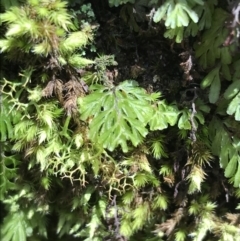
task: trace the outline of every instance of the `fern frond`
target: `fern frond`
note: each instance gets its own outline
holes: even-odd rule
[[[119,144],[121,146],[123,151],[127,152],[129,148],[127,142],[127,141],[131,141],[134,146],[138,145],[148,133],[146,126],[150,116],[153,111],[150,101],[149,95],[142,89],[138,87],[134,81],[124,81],[118,86],[111,89],[100,85],[96,85],[91,88],[97,88],[93,93],[83,98],[80,108],[81,118],[85,120],[93,115],[93,117],[90,123],[90,138],[93,140],[98,140],[99,143],[103,144],[103,147],[113,151]]]

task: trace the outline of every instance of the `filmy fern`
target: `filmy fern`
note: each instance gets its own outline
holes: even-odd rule
[[[134,147],[138,145],[148,133],[146,126],[151,117],[153,110],[150,102],[155,100],[154,96],[149,95],[142,89],[137,86],[136,82],[132,81],[125,81],[118,86],[111,89],[105,86],[101,86],[97,85],[92,87],[93,93],[79,100],[80,106],[81,117],[84,121],[90,118],[90,130],[89,134],[91,139],[97,141],[112,152],[119,144],[124,152],[128,152],[128,146],[127,141],[131,141]]]
[[[234,138],[230,138],[227,130],[224,129],[224,125],[216,118],[214,118],[211,123],[213,130],[211,137],[213,142],[212,143],[212,148],[213,154],[218,155],[220,159],[220,164],[222,168],[224,168],[225,172],[225,176],[232,179],[230,179],[234,186],[239,188],[240,186],[240,180],[239,176],[240,170],[239,158],[240,152],[240,142],[239,138],[235,137]],[[220,146],[221,148],[218,147]]]

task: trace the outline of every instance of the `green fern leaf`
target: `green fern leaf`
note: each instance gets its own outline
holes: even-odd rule
[[[189,114],[185,109],[184,111],[183,109],[182,114],[178,121],[178,128],[181,129],[189,130],[191,129],[191,125],[189,119]]]
[[[221,71],[222,73],[224,78],[229,81],[233,79],[232,78],[230,71],[229,65],[225,64],[224,63],[221,67]],[[225,95],[224,97],[226,98]]]
[[[224,27],[224,23],[228,17],[228,13],[219,8],[218,8],[214,11],[212,25],[210,29],[206,30],[204,34],[203,35],[202,42],[201,44],[196,46],[196,56],[201,58],[200,59],[200,64],[205,68],[213,67],[217,59],[221,58],[224,54],[227,58],[226,64],[227,62],[228,64],[230,59],[229,54],[231,54],[230,47],[223,47],[227,49],[222,50],[222,42],[223,44],[226,38],[227,38],[228,32],[225,31]],[[221,61],[225,64],[224,60]],[[221,34],[217,33],[221,32]]]
[[[231,52],[230,52],[228,47],[222,47],[220,52],[221,58],[221,62],[223,65],[227,65],[232,63],[232,57]]]
[[[147,134],[148,132],[145,126],[153,112],[151,104],[150,105],[151,98],[144,90],[138,87],[134,81],[126,81],[117,86],[112,89],[99,85],[92,87],[97,88],[93,93],[82,99],[81,107],[80,110],[82,119],[85,120],[90,117],[93,117],[90,123],[90,137],[92,140],[96,140],[103,145],[103,147],[113,151],[119,144],[124,152],[128,152],[128,146],[127,141],[130,140],[134,146],[137,146]]]
[[[184,33],[184,28],[182,27],[177,27],[173,29],[169,29],[164,33],[164,37],[166,38],[170,38],[171,39],[175,38],[176,43],[181,43],[182,39],[183,41]]]
[[[167,12],[168,8],[174,3],[171,1],[165,1],[157,10],[155,13],[153,19],[155,23],[156,21],[156,23],[162,20]]]
[[[162,101],[158,102],[157,108],[154,112],[152,116],[149,121],[150,129],[151,130],[161,130],[165,129],[170,125],[172,126],[176,124],[178,117],[179,113],[180,113],[175,105],[168,105],[164,102],[166,101]]]
[[[225,170],[225,173],[224,173],[226,177],[232,177],[235,173],[237,169],[238,157],[237,153],[235,153],[231,158]]]
[[[199,19],[199,18],[196,12],[191,9],[188,5],[182,4],[182,9],[186,11],[186,12],[195,24],[196,23],[197,23]]]
[[[219,79],[219,67],[217,67],[215,68],[209,72],[209,74],[205,77],[201,83],[201,88],[204,89],[210,86],[215,78],[216,78],[217,75]]]
[[[224,94],[224,98],[229,99],[233,98],[240,90],[240,81],[238,80],[236,80],[232,82],[225,91]]]
[[[227,109],[227,114],[232,115],[235,113],[235,119],[236,121],[240,121],[240,104],[239,106],[240,100],[240,91],[230,103]]]
[[[216,103],[217,99],[218,100],[220,94],[221,84],[220,78],[218,73],[214,78],[211,84],[209,95],[209,102],[212,103]]]

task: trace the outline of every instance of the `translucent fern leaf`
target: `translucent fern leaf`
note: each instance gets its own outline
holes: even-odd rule
[[[184,1],[179,1],[179,3],[177,3],[172,11],[167,17],[165,24],[166,26],[171,28],[173,29],[177,27],[188,26],[189,22],[189,17],[196,23],[198,20],[198,16],[186,3],[186,1],[184,4]]]
[[[128,152],[128,146],[127,141],[131,141],[134,146],[137,146],[147,134],[148,132],[146,128],[147,123],[153,111],[151,104],[150,105],[151,98],[144,90],[136,86],[136,83],[131,81],[125,81],[118,86],[111,89],[98,85],[98,89],[86,97],[83,97],[80,110],[82,119],[85,120],[88,118],[92,117],[90,124],[90,137],[92,140],[96,140],[103,145],[103,147],[113,151],[119,144],[124,152]]]
[[[230,103],[227,109],[227,114],[232,115],[235,113],[235,115],[234,116],[236,121],[240,121],[240,104],[239,106],[240,100],[240,91],[236,96]]]
[[[236,151],[230,160],[225,170],[225,176],[228,177],[232,177],[235,173],[237,169],[238,161],[238,157]]]
[[[234,187],[239,188],[240,188],[240,157],[238,157],[238,167],[234,177]]]
[[[219,71],[220,67],[217,67],[215,68],[209,72],[209,74],[202,80],[201,84],[201,88],[204,89],[210,86],[215,78],[218,77],[219,79]]]
[[[188,114],[187,110],[183,110],[182,113],[182,114],[178,121],[178,128],[181,129],[189,130],[191,129],[191,125],[189,119],[189,112]]]
[[[180,113],[175,105],[168,105],[164,102],[166,101],[160,101],[158,104],[157,108],[154,112],[150,120],[149,119],[150,130],[161,130],[165,129],[170,125],[172,126],[176,124],[178,117],[179,113]]]
[[[224,30],[224,23],[228,17],[228,13],[219,8],[214,11],[214,13],[212,23],[212,25],[210,29],[206,30],[203,36],[201,44],[196,46],[196,56],[200,58],[200,63],[203,67],[204,68],[208,68],[214,66],[216,60],[221,58],[222,64],[229,63],[231,57],[228,55],[231,55],[230,47],[224,47],[224,50],[222,50],[222,45],[227,37],[228,33]],[[225,61],[223,56],[225,55],[226,59]],[[217,33],[221,32],[221,34]]]
[[[171,39],[175,38],[175,40],[177,43],[181,43],[182,39],[183,41],[184,33],[184,27],[177,27],[173,29],[169,29],[164,33],[164,37],[166,38],[170,38]]]
[[[153,19],[155,23],[156,21],[156,23],[162,20],[167,12],[168,9],[170,5],[173,5],[173,1],[165,1],[157,10],[155,13]]]
[[[216,75],[211,84],[209,95],[209,102],[212,103],[216,103],[217,99],[218,100],[220,93],[221,86],[221,82],[219,77],[219,73],[218,75]]]
[[[235,81],[231,83],[225,91],[224,94],[224,98],[229,99],[233,98],[240,90],[240,82],[239,80],[235,80]]]

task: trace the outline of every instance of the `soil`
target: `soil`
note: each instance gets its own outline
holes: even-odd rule
[[[110,71],[117,71],[118,75],[115,81],[118,82],[129,79],[134,79],[149,92],[156,91],[160,91],[165,99],[170,102],[175,101],[179,101],[184,90],[193,83],[199,83],[199,75],[195,69],[195,64],[191,66],[189,75],[194,75],[194,81],[192,77],[188,79],[184,70],[185,61],[191,56],[193,62],[192,50],[187,42],[177,44],[172,40],[164,38],[165,26],[160,23],[156,24],[143,17],[139,18],[137,14],[133,15],[134,19],[130,20],[125,17],[126,5],[115,8],[110,8],[107,1],[92,1],[92,6],[96,16],[99,27],[97,31],[96,42],[96,49],[101,53],[108,55],[114,55],[118,65]],[[142,11],[144,15],[152,10],[144,8]],[[135,6],[129,4],[128,6],[133,12]]]

